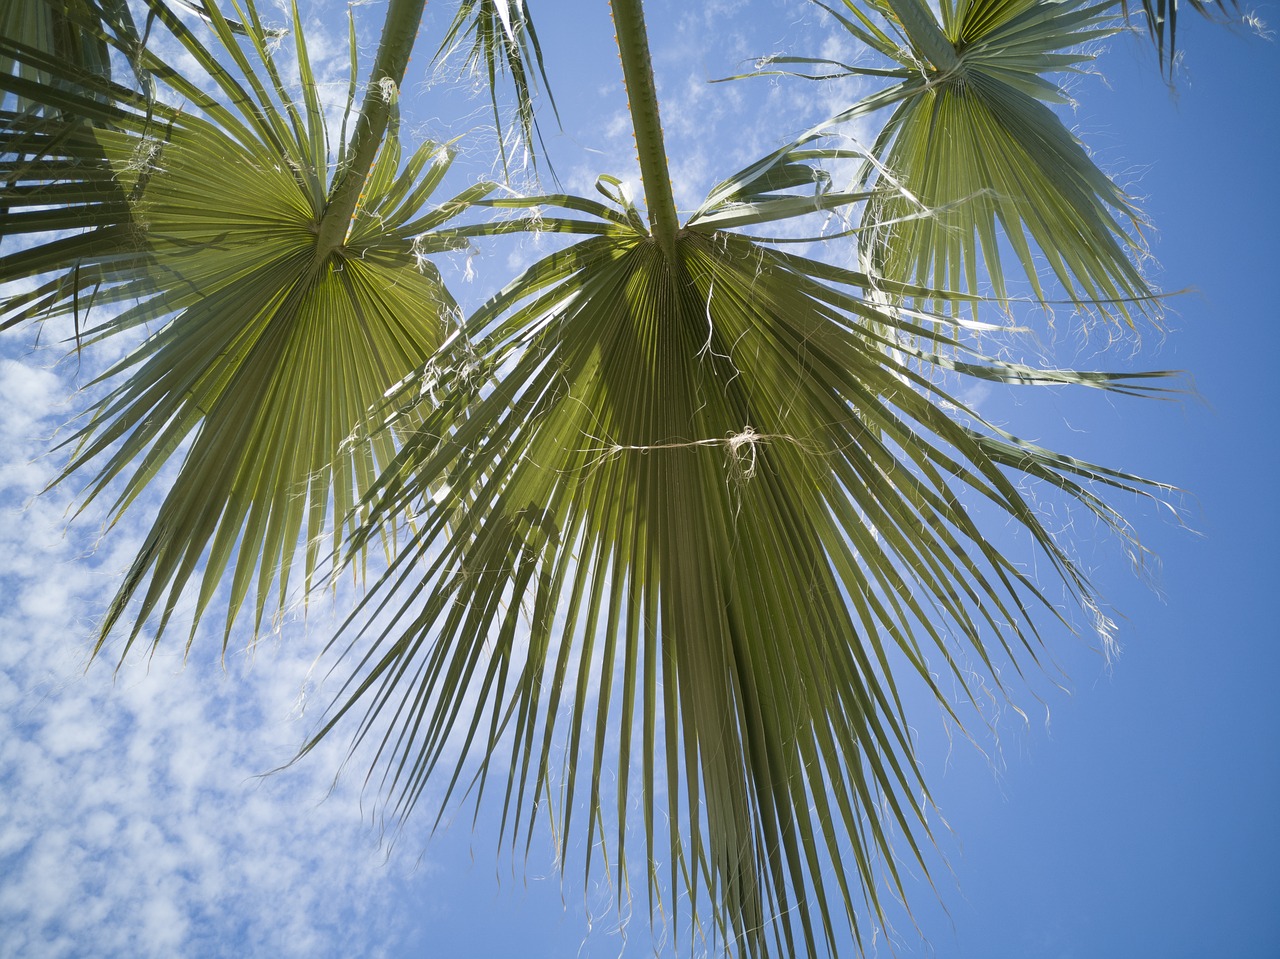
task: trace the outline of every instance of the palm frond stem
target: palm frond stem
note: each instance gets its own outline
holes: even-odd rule
[[[316,258],[319,262],[344,242],[351,221],[387,130],[393,104],[403,80],[427,0],[390,0],[377,52],[360,112],[353,132],[345,166],[335,177],[325,209],[317,228]]]
[[[676,235],[679,225],[672,189],[662,130],[651,58],[644,18],[642,0],[611,0],[611,7],[630,110],[651,232],[659,246],[668,258],[674,257]]]
[[[960,56],[951,41],[939,27],[937,22],[923,0],[885,0],[886,5],[900,22],[909,40],[924,56],[933,70],[943,74],[950,74],[959,69],[961,64]]]

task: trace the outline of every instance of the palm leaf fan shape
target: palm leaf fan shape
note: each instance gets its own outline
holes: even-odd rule
[[[1053,298],[1039,274],[1044,265],[1074,305],[1131,321],[1132,314],[1156,310],[1153,292],[1133,262],[1141,253],[1138,213],[1127,195],[1103,173],[1049,105],[1067,102],[1062,89],[1045,77],[1057,72],[1075,72],[1092,57],[1080,47],[1116,31],[1113,5],[1077,0],[948,0],[941,5],[941,21],[923,0],[878,0],[869,6],[888,22],[886,27],[848,0],[843,11],[828,6],[855,39],[897,64],[893,69],[864,68],[802,58],[787,59],[842,67],[844,72],[901,79],[837,115],[839,122],[892,108],[870,152],[879,160],[865,167],[864,183],[875,183],[875,197],[865,206],[859,250],[869,271],[936,289],[989,292],[1002,299],[1009,295],[1002,260],[1011,251],[1041,302]]]
[[[594,218],[540,216],[539,229],[596,234],[542,260],[467,320],[479,339],[456,338],[391,399],[391,409],[414,413],[402,448],[370,494],[356,552],[391,518],[412,510],[417,526],[345,630],[352,672],[316,742],[347,716],[359,717],[357,740],[376,749],[392,811],[405,816],[436,776],[448,783],[440,810],[467,790],[481,803],[492,773],[500,779],[504,832],[527,843],[546,799],[564,862],[574,836],[605,843],[622,863],[633,849],[631,808],[639,808],[652,911],[664,885],[673,895],[667,918],[679,921],[681,893],[742,956],[799,955],[836,949],[836,928],[881,918],[879,882],[902,894],[890,833],[905,837],[907,861],[921,865],[925,804],[899,695],[903,668],[945,702],[936,671],[964,686],[966,656],[985,664],[1036,656],[1036,618],[1058,616],[1037,584],[987,540],[969,505],[983,502],[990,522],[1023,528],[1085,607],[1095,602],[1089,583],[1042,525],[1022,483],[1054,487],[1127,537],[1129,533],[1099,490],[1151,491],[1143,480],[1041,449],[987,423],[939,380],[1079,385],[1139,395],[1156,389],[1145,377],[1035,369],[978,355],[951,336],[952,322],[884,309],[858,292],[870,279],[710,227],[681,229],[667,256],[635,212],[576,198],[569,209]]]
[[[381,104],[392,123],[372,174],[353,167],[368,109],[362,110],[352,144],[338,143],[335,183],[325,182],[332,153],[296,7],[292,25],[301,79],[301,103],[289,95],[252,2],[236,8],[246,27],[243,45],[213,5],[207,8],[214,44],[209,47],[158,1],[149,8],[206,73],[211,94],[147,52],[144,65],[187,106],[179,108],[103,82],[92,94],[4,79],[11,88],[45,95],[49,115],[5,132],[22,145],[16,176],[4,189],[10,228],[29,233],[79,227],[71,236],[40,235],[35,245],[0,259],[0,280],[56,273],[8,305],[4,323],[73,313],[83,345],[161,325],[97,380],[107,390],[76,437],[65,476],[92,471],[85,502],[110,492],[114,518],[138,499],[178,450],[183,455],[143,545],[101,624],[99,646],[136,599],[126,650],[151,616],[156,615],[157,641],[189,583],[195,584],[191,633],[225,581],[226,632],[250,595],[255,629],[285,602],[300,538],[308,585],[323,555],[326,532],[338,543],[360,497],[393,450],[391,434],[362,439],[365,413],[389,386],[423,363],[447,335],[456,308],[427,255],[450,244],[432,232],[486,186],[428,213],[423,208],[450,163],[449,150],[428,142],[402,163],[393,102]],[[331,197],[354,176],[361,196],[335,232]],[[5,40],[5,54],[54,73],[60,64],[27,46]],[[91,325],[86,317],[118,303],[123,309]],[[395,84],[370,96],[390,101]]]

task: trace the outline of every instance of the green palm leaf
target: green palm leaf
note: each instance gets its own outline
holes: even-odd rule
[[[0,37],[15,41],[52,57],[63,67],[70,67],[101,78],[111,78],[110,45],[103,31],[111,35],[115,43],[124,47],[131,59],[140,44],[140,39],[126,0],[61,0],[55,3],[42,0],[14,1],[0,9]],[[64,74],[44,72],[5,53],[0,53],[0,75],[15,72],[45,84],[64,82]],[[31,104],[20,99],[18,105],[19,111],[29,108]],[[91,24],[96,30],[84,30],[83,24]]]
[[[880,918],[879,881],[902,893],[889,833],[903,835],[909,861],[921,866],[926,796],[917,774],[898,691],[904,667],[948,706],[931,668],[965,685],[961,650],[987,664],[1036,656],[1036,620],[1058,616],[1038,585],[988,541],[972,507],[1025,530],[1085,607],[1095,602],[1089,583],[1042,525],[1021,482],[1027,478],[1056,488],[1127,537],[1103,490],[1150,491],[1145,481],[1043,450],[999,430],[937,383],[959,377],[1020,384],[1073,384],[1136,394],[1153,390],[1145,378],[1031,368],[978,355],[949,336],[950,323],[885,310],[857,293],[870,279],[710,228],[681,230],[670,259],[626,210],[601,220],[596,235],[539,262],[468,321],[482,339],[455,338],[392,401],[420,421],[370,497],[357,551],[390,519],[412,509],[417,522],[406,546],[362,606],[370,625],[349,628],[354,673],[317,740],[349,713],[361,716],[357,739],[373,741],[396,813],[408,814],[437,773],[450,782],[444,801],[469,788],[480,803],[493,766],[505,771],[504,823],[513,843],[532,830],[534,797],[552,797],[553,828],[562,852],[581,831],[627,861],[629,809],[639,806],[652,909],[661,884],[673,891],[668,916],[676,922],[683,888],[696,915],[709,900],[713,924],[742,955],[799,955],[834,946],[839,917],[861,933],[866,917]]]
[[[89,228],[0,258],[0,281],[64,270],[7,306],[6,326],[34,317],[73,313],[81,326],[91,305],[126,304],[117,314],[77,334],[86,345],[160,321],[159,329],[98,380],[110,387],[79,434],[65,476],[92,470],[85,502],[110,491],[114,518],[132,504],[178,450],[182,459],[141,550],[101,625],[100,643],[137,599],[127,647],[153,613],[162,632],[189,582],[196,582],[192,631],[225,580],[226,630],[250,595],[256,630],[269,610],[284,605],[301,537],[307,584],[323,555],[326,532],[339,543],[356,504],[394,448],[390,434],[357,443],[366,412],[392,384],[425,362],[447,334],[456,307],[426,256],[457,241],[435,238],[433,228],[489,188],[481,186],[435,214],[421,211],[451,162],[448,149],[427,142],[403,163],[395,119],[352,217],[331,248],[319,244],[330,202],[327,175],[330,146],[296,11],[293,26],[304,97],[297,104],[286,91],[252,3],[239,12],[247,25],[245,50],[214,6],[207,10],[222,55],[242,72],[239,79],[161,4],[151,9],[209,74],[216,96],[147,53],[148,71],[191,104],[182,110],[104,82],[89,91],[32,84],[16,74],[2,82],[43,97],[48,110],[42,118],[11,116],[5,135],[16,148],[16,168],[3,194],[11,233]],[[7,39],[4,52],[41,69],[59,70],[57,61]]]
[[[906,683],[921,683],[951,713],[942,685],[968,686],[968,660],[991,674],[1037,660],[1040,624],[1074,622],[994,540],[1015,528],[1085,612],[1099,606],[1090,582],[1042,523],[1034,498],[1047,488],[1141,551],[1110,496],[1158,494],[1164,487],[1021,440],[961,400],[966,383],[1090,388],[1137,396],[1161,392],[1158,375],[1042,369],[982,354],[965,333],[980,326],[926,310],[976,300],[979,257],[997,294],[1006,294],[997,247],[1007,241],[1042,297],[1031,247],[1038,247],[1071,297],[1120,311],[1151,295],[1130,261],[1132,209],[1045,105],[1059,95],[1043,74],[1077,66],[1074,44],[1106,33],[1101,8],[1074,1],[976,0],[933,15],[920,0],[874,3],[887,27],[849,3],[849,31],[898,65],[871,73],[897,82],[836,119],[892,108],[872,175],[841,192],[819,164],[853,157],[847,149],[811,148],[817,130],[723,182],[683,227],[674,208],[641,3],[612,3],[649,213],[646,220],[602,177],[607,203],[572,196],[490,199],[483,183],[424,213],[450,162],[447,149],[430,143],[402,158],[394,106],[422,0],[393,0],[371,84],[350,140],[331,145],[294,10],[301,97],[291,96],[252,2],[236,8],[243,25],[203,9],[217,42],[206,46],[159,0],[150,13],[179,40],[203,76],[185,76],[147,52],[138,64],[189,105],[180,110],[61,59],[21,37],[0,36],[0,89],[37,106],[4,114],[3,228],[36,242],[0,260],[0,281],[39,278],[34,289],[5,303],[0,325],[71,314],[81,344],[159,327],[97,381],[106,392],[74,440],[67,476],[91,472],[86,498],[111,497],[115,519],[161,476],[175,475],[99,634],[132,620],[125,651],[150,621],[162,632],[189,593],[193,627],[219,599],[227,631],[247,602],[257,628],[286,602],[300,556],[304,583],[340,545],[353,563],[408,514],[403,546],[342,634],[353,671],[308,750],[346,717],[375,752],[395,814],[408,815],[434,775],[446,776],[442,809],[465,792],[481,802],[496,768],[506,838],[529,843],[538,806],[548,803],[563,863],[576,836],[620,859],[618,897],[641,842],[652,918],[661,897],[750,957],[835,952],[839,925],[868,938],[885,894],[903,895],[900,860],[924,869],[929,797],[918,775],[902,701]],[[575,240],[539,261],[463,323],[427,256],[477,237],[535,229]],[[530,54],[542,66],[523,2],[462,3],[445,45],[473,34],[472,61],[512,69],[529,140]],[[845,270],[730,231],[863,202],[863,271]],[[474,205],[566,212],[459,226],[451,218]],[[111,39],[87,13],[74,21],[94,41]]]
[[[841,113],[836,120],[849,120],[884,108],[893,108],[871,151],[879,162],[867,166],[864,181],[875,181],[875,195],[865,208],[859,248],[864,262],[876,273],[942,290],[990,290],[998,299],[1009,296],[1002,259],[1011,252],[1042,302],[1050,298],[1042,279],[1040,257],[1073,304],[1122,317],[1154,309],[1152,291],[1132,260],[1141,253],[1138,213],[1127,196],[1099,168],[1047,104],[1065,102],[1064,93],[1047,75],[1076,70],[1091,57],[1080,46],[1115,32],[1113,5],[1082,0],[967,0],[943,3],[940,22],[923,0],[889,0],[871,5],[889,22],[884,29],[850,0],[839,21],[859,40],[899,65],[892,71],[849,67],[848,71],[903,79]]]

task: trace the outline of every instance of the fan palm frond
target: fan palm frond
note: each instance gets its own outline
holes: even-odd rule
[[[50,110],[41,118],[11,117],[7,135],[17,164],[4,191],[9,233],[81,229],[0,258],[0,280],[56,274],[8,305],[5,323],[73,313],[82,344],[160,324],[133,352],[98,378],[108,389],[77,436],[64,477],[91,471],[86,502],[111,490],[113,523],[179,451],[181,462],[140,551],[102,622],[99,644],[138,599],[126,649],[154,613],[158,639],[189,583],[196,583],[192,631],[225,580],[227,630],[250,595],[255,625],[285,601],[301,536],[308,583],[322,555],[326,530],[338,543],[362,492],[392,453],[390,435],[355,443],[367,411],[391,384],[422,365],[450,331],[456,307],[427,256],[455,242],[436,238],[432,230],[489,188],[482,185],[429,214],[423,208],[450,164],[448,148],[426,142],[403,162],[394,113],[371,176],[357,169],[359,201],[330,244],[324,242],[334,192],[354,174],[349,149],[340,150],[332,192],[327,171],[332,152],[296,9],[293,24],[303,97],[297,103],[287,92],[252,3],[238,9],[247,26],[244,48],[214,5],[206,8],[219,52],[212,51],[158,2],[151,9],[206,72],[215,94],[146,53],[149,72],[189,104],[181,109],[102,81],[90,92],[31,84],[15,74],[0,81],[43,98]],[[5,53],[42,70],[67,72],[55,59],[6,38]],[[87,316],[109,304],[124,304],[114,316],[90,325]],[[238,79],[219,55],[242,71]]]
[[[492,197],[485,182],[425,211],[451,160],[447,147],[428,143],[402,158],[395,101],[423,0],[395,0],[351,142],[330,143],[296,8],[292,17],[302,95],[290,95],[251,1],[238,7],[244,39],[212,4],[202,7],[216,42],[206,46],[159,0],[148,3],[204,75],[185,76],[145,51],[139,63],[186,108],[98,77],[20,38],[0,37],[1,90],[39,106],[4,114],[3,228],[35,242],[0,259],[0,282],[37,278],[33,289],[6,302],[0,325],[70,315],[80,344],[133,333],[141,343],[96,381],[105,392],[74,439],[66,476],[90,473],[86,498],[110,497],[113,522],[160,476],[174,475],[98,637],[128,623],[127,651],[149,622],[162,632],[190,595],[192,631],[222,592],[226,632],[247,603],[256,628],[286,601],[300,556],[305,583],[337,548],[355,564],[393,528],[400,546],[339,637],[351,674],[307,750],[347,720],[373,752],[394,814],[409,815],[439,778],[441,811],[463,795],[501,794],[504,839],[528,843],[545,798],[563,863],[575,837],[620,859],[618,897],[641,844],[652,916],[665,888],[673,924],[683,908],[748,957],[835,952],[842,924],[865,941],[884,919],[883,896],[903,897],[903,863],[926,870],[929,795],[917,769],[903,704],[907,684],[923,687],[958,721],[943,687],[968,689],[971,663],[998,683],[1001,667],[1037,661],[1043,624],[1074,625],[1059,592],[1090,612],[1100,605],[1088,577],[1044,523],[1034,497],[1048,490],[1141,552],[1113,497],[1159,495],[1168,488],[1022,440],[964,401],[966,385],[1078,387],[1129,395],[1161,394],[1163,373],[1122,374],[1041,368],[984,354],[965,331],[991,329],[944,313],[977,297],[979,261],[1003,297],[998,245],[1007,241],[1042,296],[1031,247],[1038,247],[1071,297],[1122,313],[1151,294],[1131,261],[1133,209],[1046,105],[1060,95],[1044,74],[1079,66],[1075,45],[1108,32],[1102,8],[1074,0],[973,0],[945,6],[940,22],[922,0],[872,0],[877,20],[850,3],[840,21],[897,65],[877,75],[897,82],[836,118],[892,108],[872,175],[842,191],[820,165],[854,153],[814,146],[816,131],[727,179],[683,226],[674,204],[641,3],[612,0],[647,207],[643,217],[608,177],[599,184],[609,203],[575,196]],[[571,236],[463,321],[428,256],[478,237],[533,229]],[[513,71],[526,141],[532,132],[531,63],[542,59],[522,0],[463,1],[445,44],[473,35],[472,62]],[[864,203],[862,270],[844,269],[733,231]],[[474,205],[531,210],[528,217],[457,226],[454,215]],[[1032,551],[1038,575],[1001,547],[1011,528]]]
[[[864,197],[829,190],[814,163],[832,154],[793,144],[724,182],[683,228],[675,217],[641,4],[612,3],[648,209],[647,221],[605,180],[600,188],[620,207],[569,197],[493,201],[512,206],[559,206],[579,216],[537,216],[538,229],[591,235],[541,260],[469,318],[462,331],[389,398],[387,421],[404,420],[403,445],[362,504],[367,518],[350,546],[357,554],[400,514],[417,517],[404,546],[344,630],[352,673],[309,748],[350,716],[373,751],[394,813],[407,816],[439,775],[442,811],[463,791],[482,803],[493,771],[501,782],[504,835],[531,841],[534,811],[548,799],[562,864],[574,835],[620,859],[618,897],[625,898],[631,809],[640,810],[651,916],[665,886],[674,923],[684,890],[695,929],[706,914],[726,945],[750,957],[835,952],[840,918],[860,937],[884,917],[880,891],[904,892],[891,834],[899,834],[906,860],[924,869],[928,794],[916,771],[900,687],[918,681],[954,716],[939,677],[966,689],[970,660],[998,679],[1000,664],[1036,660],[1041,621],[1066,621],[1039,582],[992,543],[987,522],[1020,529],[1084,610],[1098,607],[1090,581],[1042,523],[1028,487],[1052,487],[1140,550],[1106,492],[1158,494],[1159,485],[1030,444],[988,422],[959,396],[965,381],[1085,387],[1142,395],[1163,389],[1152,377],[1036,368],[983,355],[955,335],[956,321],[886,304],[937,299],[932,289],[795,256],[726,229],[829,210]]]
[[[1059,616],[1038,584],[988,540],[973,507],[1025,531],[1084,606],[1095,602],[1089,582],[1043,526],[1023,482],[1056,488],[1126,537],[1131,535],[1103,495],[1106,489],[1152,492],[1144,480],[1047,451],[999,430],[957,398],[958,378],[1024,384],[1073,384],[1135,394],[1159,390],[1146,377],[1035,369],[979,355],[952,338],[950,322],[888,310],[857,292],[870,278],[782,252],[714,227],[682,229],[669,257],[633,214],[579,199],[573,209],[600,213],[596,235],[543,259],[467,321],[483,337],[453,340],[392,399],[418,423],[370,495],[356,551],[393,517],[412,509],[417,527],[362,607],[367,625],[347,627],[354,673],[317,740],[348,715],[361,716],[358,737],[375,743],[395,812],[407,815],[435,775],[448,784],[443,802],[470,788],[479,803],[492,774],[506,781],[502,810],[512,842],[533,828],[534,797],[556,796],[553,830],[563,850],[579,829],[626,860],[630,808],[639,808],[651,898],[661,885],[711,903],[715,926],[746,955],[797,955],[834,947],[840,916],[856,930],[880,914],[879,881],[902,893],[889,834],[903,835],[909,861],[922,865],[927,796],[917,774],[900,698],[904,669],[946,703],[936,673],[966,684],[962,662],[1035,658],[1038,619]]]
[[[1048,104],[1065,102],[1065,93],[1048,75],[1076,71],[1092,57],[1080,48],[1116,30],[1113,5],[1082,0],[965,0],[943,3],[940,20],[923,0],[883,0],[869,5],[888,25],[882,26],[852,0],[845,0],[845,11],[827,7],[856,39],[898,65],[890,71],[790,58],[900,81],[841,112],[835,119],[842,122],[883,109],[892,109],[870,152],[878,161],[867,165],[864,180],[875,184],[875,194],[865,208],[859,248],[868,270],[940,290],[990,291],[999,299],[1009,295],[1002,260],[1011,251],[1041,301],[1050,298],[1040,275],[1041,257],[1074,305],[1130,320],[1133,314],[1156,311],[1156,297],[1134,262],[1141,254],[1140,216],[1130,199],[1097,165]]]

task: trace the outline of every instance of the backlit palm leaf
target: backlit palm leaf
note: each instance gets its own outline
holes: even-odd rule
[[[111,77],[110,45],[103,34],[83,29],[82,24],[90,24],[105,31],[132,53],[140,40],[126,0],[62,0],[55,2],[40,0],[12,0],[0,7],[0,37],[18,42],[53,57],[64,67],[71,67],[101,78]],[[64,82],[64,75],[45,73],[0,51],[0,75],[15,71],[44,83]],[[30,105],[20,100],[19,110]]]
[[[288,96],[252,4],[243,8],[245,45],[212,7],[215,54],[155,0],[151,10],[194,58],[217,94],[148,55],[143,65],[191,107],[178,110],[59,62],[28,43],[6,37],[0,54],[26,66],[0,82],[47,109],[6,115],[5,229],[20,235],[79,229],[0,259],[0,281],[57,274],[6,304],[0,323],[71,313],[84,343],[158,322],[159,329],[103,378],[110,388],[78,439],[68,473],[97,469],[87,495],[113,495],[118,516],[180,449],[182,463],[100,634],[124,616],[165,626],[189,584],[197,621],[224,585],[227,627],[246,601],[260,620],[284,602],[300,541],[307,582],[333,539],[355,560],[408,512],[405,543],[343,634],[353,672],[312,745],[347,717],[376,752],[395,814],[408,815],[438,773],[442,806],[497,779],[507,838],[530,841],[536,810],[549,804],[563,863],[578,836],[625,861],[642,842],[651,911],[666,888],[671,921],[710,915],[712,932],[745,956],[834,953],[841,924],[868,939],[885,895],[902,896],[901,861],[923,869],[928,795],[918,775],[902,701],[907,685],[921,684],[950,712],[942,687],[967,687],[970,662],[990,676],[1038,657],[1040,622],[1074,621],[1049,600],[1060,589],[1089,612],[1098,606],[1089,581],[1041,521],[1034,497],[1058,495],[1140,550],[1107,494],[1153,494],[1154,484],[1019,440],[963,400],[965,385],[1077,386],[1133,395],[1159,391],[1151,377],[1036,368],[979,353],[962,322],[901,305],[973,300],[938,288],[978,287],[978,258],[1001,294],[997,225],[1034,281],[1033,244],[1075,298],[1119,303],[1148,295],[1116,220],[1134,213],[1042,102],[1058,95],[1042,75],[1080,62],[1061,51],[1102,33],[1099,9],[1074,1],[982,0],[945,10],[941,27],[920,0],[876,2],[888,28],[850,6],[843,23],[897,65],[878,74],[897,83],[839,118],[894,108],[877,149],[891,175],[839,192],[817,164],[852,154],[812,147],[816,132],[722,183],[683,227],[674,207],[641,2],[612,2],[647,203],[647,221],[602,177],[611,205],[571,196],[489,200],[483,184],[420,216],[449,159],[428,143],[402,166],[394,123],[372,177],[365,176],[404,70],[378,72],[350,143],[331,146],[294,12],[302,102]],[[453,304],[424,255],[482,235],[533,230],[575,235],[450,331]],[[730,231],[865,202],[864,273],[842,269]],[[473,33],[472,62],[513,67],[526,140],[530,48],[541,62],[522,2],[463,2],[445,45]],[[446,228],[454,213],[475,204],[567,212]],[[415,29],[421,0],[393,0],[383,42]],[[1000,549],[1012,528],[1033,549],[1047,583]],[[127,304],[119,315],[91,323],[85,314],[103,304]],[[331,215],[339,196],[352,197],[353,217]]]
[[[824,190],[809,162],[825,153],[788,147],[721,185],[683,230],[675,219],[640,4],[613,3],[650,217],[566,197],[553,202],[598,221],[539,216],[538,229],[598,234],[539,262],[466,322],[478,341],[459,334],[394,399],[417,426],[371,496],[356,550],[393,518],[411,510],[419,523],[362,610],[368,621],[347,650],[357,664],[317,741],[350,712],[360,717],[358,740],[374,743],[396,813],[408,814],[437,773],[449,777],[442,804],[466,788],[481,802],[493,763],[506,771],[502,818],[513,843],[532,834],[533,812],[546,800],[564,862],[571,838],[585,831],[587,850],[602,842],[625,864],[631,808],[640,810],[651,909],[665,885],[675,923],[683,887],[696,929],[708,903],[714,929],[741,955],[834,953],[840,915],[861,936],[866,920],[881,921],[879,881],[903,893],[889,834],[898,832],[920,866],[927,795],[917,777],[898,688],[909,674],[949,708],[932,669],[965,687],[968,658],[993,671],[1037,654],[1036,620],[1061,618],[1038,584],[992,544],[979,520],[1021,528],[1084,609],[1097,608],[1090,585],[1041,523],[1026,483],[1054,488],[1127,539],[1130,533],[1103,493],[1150,491],[1144,480],[1044,450],[991,425],[956,396],[965,379],[1147,393],[1144,377],[1036,369],[983,356],[950,335],[951,322],[877,305],[933,293],[791,255],[720,229],[829,209],[860,197]]]
[[[305,538],[305,579],[328,550],[322,536],[336,521],[335,540],[393,445],[385,433],[369,443],[352,442],[368,410],[390,385],[421,365],[442,341],[456,307],[425,256],[442,246],[430,233],[468,198],[431,215],[420,212],[450,162],[447,149],[424,143],[403,166],[394,124],[345,234],[330,250],[317,248],[328,199],[329,143],[296,12],[293,25],[304,96],[298,105],[286,93],[252,4],[240,11],[249,26],[246,52],[214,7],[208,12],[222,56],[243,71],[239,79],[158,3],[155,12],[207,72],[218,93],[211,95],[148,54],[151,74],[193,105],[180,110],[104,84],[86,93],[39,86],[52,112],[40,122],[13,117],[9,140],[23,144],[16,173],[5,193],[11,233],[86,227],[86,232],[45,242],[0,260],[0,280],[69,270],[9,304],[7,322],[73,311],[82,326],[91,304],[131,303],[81,334],[87,344],[161,320],[160,328],[100,379],[111,386],[80,433],[66,474],[95,470],[87,500],[111,489],[114,517],[131,504],[178,450],[182,461],[142,548],[100,628],[104,640],[133,599],[138,599],[129,642],[154,612],[162,631],[189,580],[199,583],[193,618],[196,622],[225,580],[227,628],[250,595],[255,622],[284,602],[300,537]],[[54,70],[58,64],[19,44],[6,43],[15,56]]]
[[[1144,481],[1037,448],[991,426],[955,396],[961,380],[1089,386],[1137,394],[1153,389],[1140,378],[1030,368],[977,355],[948,336],[949,324],[883,310],[857,294],[869,278],[769,249],[747,238],[706,228],[681,231],[670,259],[630,215],[578,200],[573,209],[599,211],[598,235],[540,261],[467,323],[492,332],[473,343],[458,337],[395,400],[424,419],[380,481],[362,540],[408,508],[419,517],[415,533],[363,607],[372,620],[348,651],[360,662],[325,731],[352,710],[363,715],[359,736],[376,742],[396,812],[412,810],[434,774],[481,799],[490,771],[505,781],[504,820],[514,842],[533,827],[534,798],[552,797],[553,828],[562,848],[585,829],[588,849],[601,839],[625,862],[630,808],[640,808],[652,905],[659,883],[699,904],[709,900],[717,929],[745,955],[803,955],[834,944],[841,915],[855,929],[879,913],[878,881],[901,893],[889,832],[901,833],[914,864],[926,839],[921,792],[898,692],[905,669],[946,703],[935,673],[966,684],[960,661],[1035,657],[1037,617],[1056,617],[1037,584],[989,542],[971,509],[981,502],[993,527],[1012,522],[1027,532],[1084,606],[1094,603],[1089,584],[1041,524],[1023,487],[1027,478],[1054,487],[1127,536],[1102,491],[1146,489]]]
[[[1097,166],[1047,103],[1065,102],[1061,90],[1045,75],[1075,69],[1090,58],[1079,45],[1114,33],[1114,6],[1079,0],[963,0],[943,3],[941,24],[924,0],[886,0],[873,4],[899,36],[895,38],[849,0],[841,21],[859,41],[898,63],[901,81],[842,112],[841,121],[893,108],[871,151],[882,163],[868,169],[868,179],[877,179],[876,197],[866,206],[860,243],[864,259],[877,273],[941,289],[979,291],[987,281],[997,298],[1008,295],[1001,257],[1010,248],[1039,298],[1048,297],[1039,273],[1038,253],[1073,302],[1124,317],[1151,308],[1152,292],[1132,261],[1142,251],[1135,237],[1140,220],[1129,199]],[[849,70],[885,76],[882,70]]]

